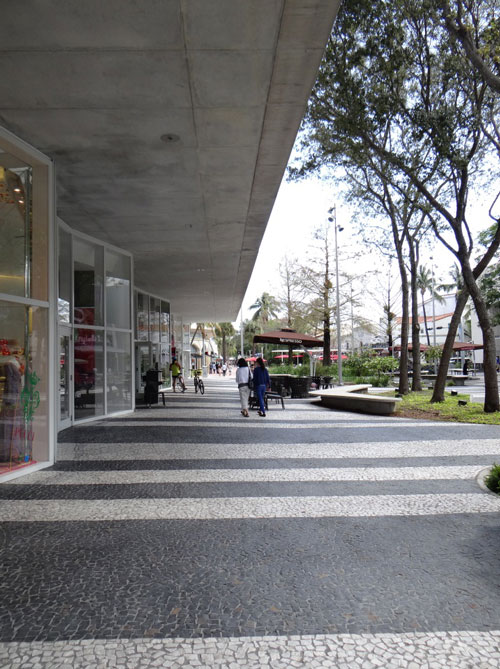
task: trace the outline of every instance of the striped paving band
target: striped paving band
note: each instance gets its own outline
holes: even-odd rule
[[[263,482],[295,482],[318,481],[322,482],[345,481],[410,481],[439,480],[466,480],[475,478],[483,467],[479,465],[467,466],[370,468],[316,468],[274,469],[202,469],[198,470],[184,469],[180,470],[70,471],[41,471],[30,476],[29,484],[56,485],[97,485],[151,483],[192,483]],[[13,481],[10,485],[22,485],[26,482],[21,478]]]
[[[146,499],[86,500],[84,505],[80,500],[13,500],[0,502],[0,517],[6,522],[108,521],[123,520],[190,520],[295,518],[350,517],[415,516],[472,513],[500,513],[500,498],[492,495],[466,493],[462,494],[443,494],[340,496],[320,497],[270,497],[192,498],[172,499],[156,498]]]
[[[118,427],[160,427],[164,425],[170,427],[191,427],[218,428],[222,426],[230,428],[249,429],[253,430],[257,428],[288,429],[299,429],[310,428],[312,419],[288,420],[280,413],[277,420],[274,414],[271,420],[247,421],[215,418],[211,421],[202,418],[195,420],[164,419],[155,421],[117,420],[112,422],[113,428]],[[399,422],[396,418],[389,421],[365,421],[354,424],[350,422],[332,421],[315,421],[314,429],[352,429],[397,428],[410,427],[415,429],[415,423]],[[436,427],[436,422],[420,422],[418,427]]]
[[[500,448],[499,439],[467,439],[461,440],[438,441],[434,440],[337,443],[301,443],[293,444],[267,443],[249,444],[227,443],[222,444],[206,443],[172,443],[168,442],[156,443],[74,443],[60,444],[60,455],[57,461],[72,460],[150,460],[239,459],[264,458],[281,459],[384,458],[393,458],[396,453],[398,458],[466,456],[473,455],[499,457]]]
[[[17,643],[0,643],[0,665],[7,667],[37,666],[37,661],[49,659],[53,668],[116,667],[160,666],[175,669],[188,666],[208,667],[215,666],[240,668],[271,666],[275,669],[287,669],[291,667],[328,668],[365,666],[365,662],[373,661],[372,667],[396,667],[400,669],[411,669],[425,666],[460,669],[500,667],[500,631],[480,632],[466,630],[432,633],[307,635],[254,637],[146,639],[118,640],[93,640]]]

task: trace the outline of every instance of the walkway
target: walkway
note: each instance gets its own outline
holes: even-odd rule
[[[208,377],[205,397],[195,396],[191,386],[186,394],[169,395],[166,408],[138,409],[135,414],[69,430],[64,434],[56,467],[0,487],[1,541],[0,624],[0,667],[42,669],[85,667],[259,667],[432,668],[491,668],[500,666],[500,499],[481,490],[474,479],[479,470],[500,459],[500,428],[358,415],[325,410],[305,400],[288,401],[286,411],[274,404],[266,417],[240,417],[235,379]]]

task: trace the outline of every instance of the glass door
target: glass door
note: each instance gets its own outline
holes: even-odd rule
[[[72,333],[71,328],[59,327],[59,428],[60,430],[72,425],[72,380],[71,341]]]

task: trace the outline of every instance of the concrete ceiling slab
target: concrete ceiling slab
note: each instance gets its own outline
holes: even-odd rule
[[[198,133],[197,138],[200,147],[216,147],[222,144],[226,147],[248,148],[256,151],[259,143],[265,109],[261,106],[250,106],[242,108],[227,107],[217,108],[194,108],[194,117]]]
[[[192,49],[196,48],[206,51],[242,51],[269,50],[274,52],[278,37],[278,33],[281,28],[281,18],[285,3],[280,0],[221,0],[211,3],[204,0],[190,0],[184,3],[183,10],[186,40],[188,47]]]
[[[127,108],[117,109],[29,109],[11,109],[7,111],[4,106],[4,115],[9,116],[12,124],[27,128],[36,141],[43,143],[47,150],[56,151],[62,147],[68,147],[73,151],[86,149],[92,146],[102,150],[119,146],[142,147],[161,150],[166,155],[176,155],[188,148],[196,148],[198,143],[195,123],[192,115],[182,108],[176,108],[148,110],[146,124],[143,110]],[[182,149],[174,144],[166,144],[160,139],[166,129],[182,138]]]
[[[172,301],[172,310],[186,320],[224,321],[236,318],[322,54],[338,7],[337,0],[129,0],[51,0],[26,0],[3,12],[0,27],[0,123],[54,159],[57,167],[58,215],[71,226],[133,252],[136,286]]]
[[[37,52],[35,58],[32,52],[4,53],[0,61],[0,98],[10,101],[4,107],[23,108],[28,98],[35,107],[58,109],[64,108],[117,109],[128,108],[146,110],[152,107],[169,106],[189,108],[191,104],[186,61],[182,52],[172,51],[103,51],[81,51],[71,52],[65,51],[62,59],[60,52]],[[10,88],[7,73],[16,72],[20,74],[16,88]],[[21,76],[29,71],[29,77]]]
[[[43,0],[25,0],[17,4],[13,10],[2,12],[2,48],[10,50],[24,49],[38,51],[42,50],[105,49],[183,49],[183,41],[180,0],[143,0],[138,1],[120,0],[84,0],[51,0],[50,7],[44,6],[49,4]]]

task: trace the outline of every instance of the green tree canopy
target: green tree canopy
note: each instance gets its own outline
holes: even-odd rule
[[[485,411],[495,411],[500,408],[495,363],[494,337],[486,306],[477,281],[500,245],[500,227],[498,223],[493,241],[475,266],[471,262],[473,241],[468,222],[468,195],[473,182],[486,188],[490,178],[483,167],[496,158],[498,130],[496,122],[499,106],[498,96],[450,37],[440,7],[431,0],[345,0],[337,20],[305,118],[302,162],[291,174],[300,176],[327,166],[337,168],[381,162],[386,183],[397,189],[408,179],[421,197],[418,205],[429,219],[437,237],[457,257],[466,288],[474,303],[483,334],[485,381]],[[482,4],[480,0],[468,0],[467,6],[473,8],[468,17],[479,35],[490,3]],[[453,320],[443,354],[438,382],[443,388],[457,320]],[[453,234],[454,244],[443,233],[443,225]],[[457,303],[457,309],[464,309],[465,295]]]

